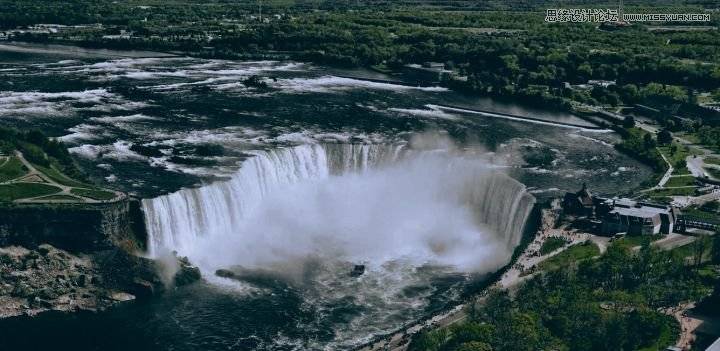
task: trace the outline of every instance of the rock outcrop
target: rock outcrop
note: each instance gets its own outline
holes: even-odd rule
[[[102,278],[100,273],[90,257],[73,255],[48,245],[40,245],[35,251],[20,247],[12,247],[0,248],[0,274],[2,282],[0,286],[0,318],[21,315],[33,315],[50,310],[66,311],[102,309],[112,304],[112,296],[115,292],[101,287]]]
[[[48,311],[63,311],[68,312],[84,310],[91,311],[103,310],[117,303],[156,296],[166,289],[157,272],[155,261],[133,255],[122,249],[116,248],[85,254],[67,252],[47,244],[41,244],[35,250],[17,246],[0,248],[0,318],[27,315],[31,316]],[[174,280],[179,285],[191,283],[199,279],[199,271],[185,260],[179,260],[180,269]]]
[[[108,203],[31,204],[4,203],[0,205],[0,247],[15,245],[32,248],[44,243],[48,243],[58,248],[72,252],[87,252],[122,247],[128,250],[140,249],[144,247],[146,236],[144,232],[144,223],[136,200],[124,199]]]

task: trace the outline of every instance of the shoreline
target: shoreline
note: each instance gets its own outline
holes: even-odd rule
[[[110,57],[127,58],[166,58],[181,57],[181,55],[165,52],[138,50],[122,50],[98,48],[86,48],[81,46],[53,43],[41,43],[18,41],[0,41],[0,52],[7,52],[20,53],[58,55],[79,56],[83,58],[106,58]]]
[[[534,206],[539,218],[535,218],[532,212],[529,217],[527,225],[533,225],[532,234],[526,233],[518,248],[522,250],[514,254],[510,261],[496,272],[488,274],[488,280],[483,283],[483,288],[455,306],[423,319],[413,322],[397,330],[353,348],[356,351],[382,351],[386,350],[399,351],[405,351],[412,340],[412,336],[430,329],[446,327],[463,321],[467,316],[466,310],[483,299],[488,291],[498,287],[509,273],[517,269],[517,263],[533,249],[533,244],[537,238],[542,236],[548,229],[553,227],[557,217],[552,214],[552,209],[546,208],[543,203],[537,202]]]
[[[535,108],[547,111],[562,111],[586,122],[590,125],[554,121],[534,117],[517,115],[496,111],[489,111],[468,107],[436,105],[441,108],[463,110],[467,113],[481,113],[498,115],[488,117],[499,117],[533,123],[546,123],[553,126],[566,127],[595,130],[603,130],[607,128],[593,120],[586,118],[572,108],[562,108],[558,110],[544,105],[523,103],[521,99],[513,95],[503,95],[485,94],[458,89],[449,80],[438,84],[416,83],[403,79],[396,78],[385,72],[379,72],[372,67],[358,66],[352,69],[360,69],[376,73],[379,77],[362,77],[340,72],[331,74],[337,77],[378,83],[417,87],[431,87],[436,86],[448,89],[459,94],[469,94],[470,96],[502,100],[515,98],[515,103],[528,108]],[[192,52],[175,51],[171,52],[139,50],[122,50],[102,48],[86,47],[75,44],[51,42],[46,43],[17,41],[0,41],[0,54],[4,51],[35,53],[41,54],[78,55],[93,58],[113,57],[124,58],[164,58],[191,57],[209,59],[214,59]],[[234,61],[245,61],[255,59],[269,60],[267,54],[257,54],[243,59],[219,58]],[[315,63],[311,61],[301,61],[294,57],[289,56],[284,58],[274,58],[280,61],[287,60],[291,61]],[[320,64],[320,67],[348,69],[345,67],[341,67],[330,64]]]

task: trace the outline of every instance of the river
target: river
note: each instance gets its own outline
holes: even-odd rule
[[[542,198],[577,189],[584,183],[598,193],[613,194],[634,188],[651,174],[651,170],[612,148],[619,137],[609,131],[553,125],[543,121],[588,125],[584,120],[568,114],[460,94],[441,87],[417,87],[371,82],[346,76],[381,78],[374,72],[336,70],[305,63],[267,61],[245,62],[133,53],[3,45],[0,49],[0,125],[25,129],[36,128],[67,143],[85,172],[97,183],[142,197],[156,257],[164,250],[175,250],[201,265],[206,281],[171,291],[163,297],[97,314],[55,315],[4,321],[0,327],[10,345],[63,346],[78,350],[270,350],[347,349],[454,304],[488,273],[508,261],[531,203],[529,194]],[[440,108],[445,105],[525,116],[541,121],[526,121]],[[241,282],[228,282],[212,275],[215,268],[231,268],[245,273]],[[367,273],[357,281],[346,276],[349,268],[360,261],[367,265]],[[256,88],[244,81],[256,74],[268,87]]]

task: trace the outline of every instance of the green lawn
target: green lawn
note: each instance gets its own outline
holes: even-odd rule
[[[660,239],[664,236],[658,235],[633,235],[631,236],[626,236],[620,239],[613,241],[613,245],[622,245],[630,247],[642,246],[650,243]]]
[[[692,243],[678,247],[672,249],[671,252],[678,257],[683,258],[690,257],[695,255],[695,251]]]
[[[649,196],[654,198],[657,197],[680,196],[690,196],[695,195],[696,186],[691,188],[687,188],[665,189],[658,189],[648,193]]]
[[[700,219],[715,221],[720,221],[720,216],[717,212],[704,210],[699,208],[693,207],[688,207],[681,210],[682,214]]]
[[[540,251],[541,255],[545,255],[558,249],[566,245],[567,241],[565,239],[557,237],[550,237],[545,241],[540,249]]]
[[[671,177],[665,185],[665,187],[676,187],[691,186],[695,186],[695,178],[691,176],[678,176],[676,177]]]
[[[588,241],[584,243],[574,245],[562,252],[542,262],[538,266],[539,269],[549,271],[566,267],[571,263],[580,261],[594,257],[600,254],[599,249],[596,244]]]
[[[75,188],[71,190],[72,194],[81,196],[97,200],[110,200],[115,198],[116,196],[114,193],[106,191],[90,189],[81,189]]]
[[[672,146],[661,146],[657,149],[665,156],[675,169],[673,174],[679,175],[690,174],[690,173],[685,164],[685,160],[688,156],[698,154],[702,154],[695,150],[676,142],[672,142]],[[673,145],[675,149],[673,153]]]
[[[28,172],[17,157],[12,156],[9,160],[0,167],[0,182],[8,181],[22,176]],[[1,165],[4,161],[0,161]]]
[[[696,144],[700,144],[700,141],[697,135],[691,133],[683,132],[677,132],[679,133],[674,133],[675,135],[692,143]]]
[[[711,168],[709,167],[705,167],[704,170],[713,177],[717,179],[720,179],[720,169]]]
[[[53,194],[61,191],[62,190],[54,186],[36,183],[12,183],[14,184],[0,185],[0,201],[13,201],[15,200]]]
[[[53,167],[47,167],[41,166],[34,164],[37,170],[41,172],[51,179],[60,184],[73,187],[92,187],[92,186],[72,179],[57,170]]]
[[[709,156],[704,158],[704,162],[710,164],[720,165],[720,157],[714,156]]]
[[[55,200],[72,201],[81,202],[82,200],[72,196],[59,194],[61,195],[54,195],[46,196],[39,199],[41,200]]]

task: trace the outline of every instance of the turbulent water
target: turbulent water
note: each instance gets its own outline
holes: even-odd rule
[[[490,259],[477,248],[483,240],[490,244],[504,244],[485,253],[497,252],[503,260],[519,241],[533,199],[519,182],[482,166],[482,161],[442,154],[404,153],[401,146],[373,145],[323,145],[313,144],[262,152],[248,160],[231,180],[185,190],[143,201],[149,237],[150,255],[157,256],[163,251],[174,250],[207,268],[220,268],[224,265],[240,264],[260,268],[285,260],[330,253],[334,258],[348,255],[347,259],[378,264],[407,255],[418,255],[423,265],[428,258],[470,270],[486,261],[495,269],[502,260]],[[472,255],[480,262],[454,264],[454,260],[463,260]],[[467,250],[462,256],[451,247]]]
[[[337,335],[328,345],[349,346],[369,338],[375,333],[401,327],[403,315],[412,315],[428,307],[432,290],[410,294],[406,291],[432,285],[432,277],[450,274],[480,274],[491,272],[506,263],[522,235],[526,220],[534,200],[522,184],[488,167],[487,160],[455,154],[446,150],[413,150],[401,145],[330,145],[312,144],[261,152],[246,161],[232,179],[143,201],[151,254],[160,259],[166,252],[175,251],[199,265],[207,280],[240,293],[262,292],[267,286],[257,282],[258,277],[279,279],[302,290],[307,303],[320,310],[331,309],[351,296],[356,300],[352,303],[359,313],[345,316],[348,320],[335,327]],[[233,269],[240,275],[240,280],[219,278],[212,275],[216,269]],[[368,271],[359,279],[348,277],[352,264],[365,263]]]
[[[47,317],[3,325],[9,345],[85,350],[277,350],[344,349],[453,305],[486,274],[505,264],[518,239],[534,197],[557,195],[586,183],[595,191],[614,194],[634,187],[651,173],[648,168],[617,152],[612,145],[619,139],[613,133],[523,121],[439,108],[448,105],[530,116],[551,122],[586,123],[573,115],[458,94],[439,87],[424,88],[351,79],[348,75],[379,78],[367,71],[339,71],[298,62],[209,60],[185,57],[140,57],[143,53],[4,46],[0,46],[0,125],[25,129],[38,128],[68,144],[84,170],[98,183],[142,197],[150,239],[148,254],[162,259],[175,250],[200,266],[207,281],[168,292],[163,298],[95,315]],[[258,74],[269,89],[249,88],[243,80]],[[367,273],[357,279],[347,276],[354,264],[367,264]],[[232,269],[238,279],[216,278],[215,269]],[[73,338],[77,330],[89,331],[81,338]],[[49,337],[33,338],[29,330]]]

